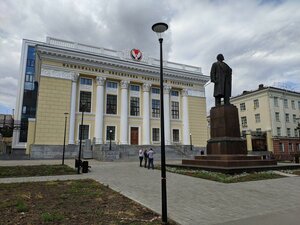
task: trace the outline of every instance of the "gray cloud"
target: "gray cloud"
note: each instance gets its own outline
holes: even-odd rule
[[[296,1],[227,1],[166,0],[162,1],[138,0],[123,1],[117,0],[91,1],[58,0],[28,1],[18,0],[1,0],[0,5],[0,66],[0,104],[10,108],[14,108],[17,82],[22,38],[44,41],[46,36],[50,36],[93,45],[119,50],[138,48],[152,56],[158,57],[158,45],[156,35],[151,31],[151,27],[155,22],[166,21],[170,26],[165,38],[164,46],[166,55],[169,60],[203,67],[204,74],[208,74],[212,63],[218,53],[222,52],[225,56],[226,61],[234,70],[233,84],[234,82],[233,95],[238,94],[247,89],[255,89],[260,82],[270,86],[276,83],[285,83],[299,91],[300,87],[298,79],[300,68],[300,46],[298,40],[300,33],[300,14],[299,10],[300,2]],[[212,85],[207,86],[208,108],[211,104]],[[8,81],[13,89],[7,90]]]

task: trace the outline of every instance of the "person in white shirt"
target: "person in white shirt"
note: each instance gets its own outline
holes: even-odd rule
[[[153,170],[154,168],[154,162],[153,164],[154,158],[153,156],[155,153],[151,147],[150,150],[148,152],[148,159],[149,161],[148,165],[148,169],[150,169],[150,165]]]
[[[141,149],[140,148],[139,153],[140,167],[142,167],[143,155],[143,149]]]

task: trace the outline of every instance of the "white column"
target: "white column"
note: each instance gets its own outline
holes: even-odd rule
[[[189,134],[190,134],[189,125],[188,105],[188,91],[189,90],[186,89],[182,90],[182,115],[183,129],[182,133],[183,137],[183,145],[190,145]]]
[[[103,124],[104,106],[104,86],[106,78],[102,77],[97,77],[96,80],[97,89],[96,98],[96,106],[95,125],[95,132],[94,130],[95,136],[95,143],[98,144],[103,144]]]
[[[76,101],[77,85],[77,81],[79,76],[76,74],[74,74],[72,81],[71,101],[70,112],[70,118],[69,125],[70,123],[69,130],[69,144],[74,144],[75,138],[75,124],[76,106]]]
[[[150,104],[150,90],[151,84],[147,83],[146,83],[144,84],[143,85],[143,141],[143,145],[150,145]]]
[[[121,81],[121,107],[120,126],[120,144],[126,145],[127,143],[128,145],[128,91],[129,81],[123,80],[125,81]]]
[[[165,136],[165,143],[166,145],[170,145],[171,144],[170,127],[170,93],[171,87],[169,86],[164,86],[164,118]]]

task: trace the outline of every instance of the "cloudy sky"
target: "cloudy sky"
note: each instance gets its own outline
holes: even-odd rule
[[[0,0],[0,113],[10,113],[15,106],[17,91],[21,46],[21,39],[28,39],[45,41],[48,36],[119,50],[138,48],[151,56],[159,58],[157,38],[150,28],[156,22],[165,22],[169,24],[169,29],[166,33],[164,44],[166,60],[202,67],[203,74],[209,74],[211,65],[218,53],[223,53],[225,60],[233,69],[233,95],[237,95],[243,91],[256,89],[259,84],[272,85],[300,92],[300,1],[268,0],[200,0],[100,0]],[[206,89],[208,108],[212,105],[212,93],[213,85],[209,84]]]

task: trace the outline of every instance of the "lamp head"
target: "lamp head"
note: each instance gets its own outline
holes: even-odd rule
[[[168,25],[165,23],[159,22],[161,23],[157,23],[152,26],[152,30],[157,34],[159,38],[162,38],[162,34],[168,29]]]

